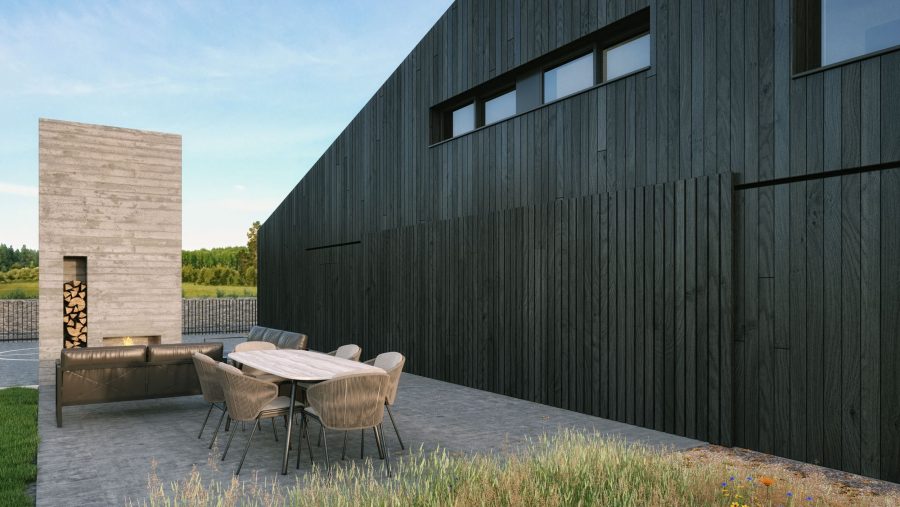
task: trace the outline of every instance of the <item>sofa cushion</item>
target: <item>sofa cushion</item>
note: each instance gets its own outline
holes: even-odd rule
[[[261,326],[253,326],[250,330],[248,334],[247,341],[262,341],[265,332],[269,329]]]
[[[304,334],[286,331],[284,331],[281,336],[277,345],[278,349],[292,349],[299,350],[306,349],[307,343],[307,336]]]
[[[266,329],[262,339],[263,340],[277,345],[279,339],[282,333],[282,330],[272,329]]]
[[[192,352],[198,352],[208,356],[218,361],[222,360],[223,350],[223,344],[219,342],[209,342],[207,343],[149,345],[147,349],[147,363],[152,364],[192,363]]]
[[[68,370],[136,366],[146,364],[147,346],[141,345],[133,346],[95,347],[63,349],[61,353],[61,369]]]

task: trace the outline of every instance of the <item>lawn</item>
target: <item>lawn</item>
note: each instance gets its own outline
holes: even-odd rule
[[[0,299],[33,299],[38,297],[38,281],[27,281],[25,282],[6,282],[0,283]]]
[[[253,286],[217,286],[201,285],[189,283],[182,283],[182,295],[186,298],[248,297],[256,297],[257,293],[257,288]]]
[[[228,297],[256,297],[257,292],[257,288],[252,286],[215,286],[201,285],[189,283],[182,283],[182,295],[186,298],[205,298]],[[37,298],[38,294],[38,281],[32,281],[30,282],[16,282],[0,283],[0,299],[20,299]]]
[[[37,390],[28,388],[11,388],[0,390],[0,451],[0,505],[7,506],[33,505],[34,501],[25,491],[26,486],[36,480],[36,455],[38,442],[37,427],[37,408],[38,394]]]

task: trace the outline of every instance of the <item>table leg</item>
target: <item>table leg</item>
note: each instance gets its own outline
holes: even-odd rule
[[[292,426],[294,418],[295,399],[296,391],[296,381],[291,380],[291,391],[290,398],[289,415],[287,425],[287,438],[285,438],[285,445],[283,459],[283,464],[282,475],[286,475],[287,471],[288,456],[292,434]]]

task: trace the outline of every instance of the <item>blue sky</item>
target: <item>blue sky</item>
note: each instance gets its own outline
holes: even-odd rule
[[[44,1],[19,2],[4,0],[0,7],[0,243],[37,246],[38,118],[49,118],[177,133],[183,135],[183,245],[185,249],[242,244],[251,221],[264,220],[449,6],[452,0],[290,1],[201,2],[185,1],[60,2]]]

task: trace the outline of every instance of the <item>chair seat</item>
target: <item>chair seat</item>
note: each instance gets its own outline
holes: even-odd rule
[[[269,382],[277,384],[287,380],[283,378],[270,373],[262,372],[257,373],[253,373],[248,375],[258,380]]]
[[[280,396],[269,402],[261,411],[259,417],[263,419],[269,417],[276,416],[288,413],[290,406],[290,398],[285,396]],[[294,406],[302,410],[303,406],[300,402],[296,401]]]

